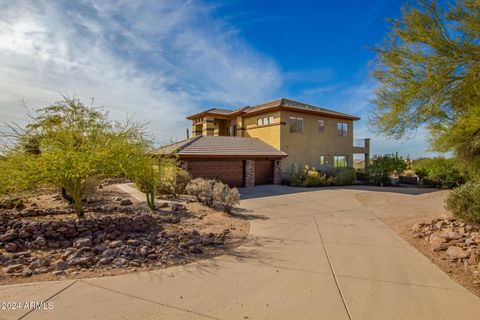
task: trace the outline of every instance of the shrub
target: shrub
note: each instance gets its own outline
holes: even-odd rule
[[[235,205],[239,204],[240,196],[239,192],[238,192],[237,188],[231,188],[227,185],[220,182],[216,182],[213,189],[213,193],[214,203],[222,207],[224,212],[230,214],[232,210]]]
[[[205,180],[202,178],[198,178],[191,180],[187,185],[185,190],[187,194],[194,196],[197,200],[197,201],[201,202],[202,200],[202,194],[204,190]]]
[[[397,156],[393,154],[388,154],[383,156],[379,155],[373,157],[367,169],[369,181],[376,185],[387,185],[391,184],[391,178],[393,175],[397,175],[402,172],[407,168],[407,164],[402,158]]]
[[[417,175],[422,181],[423,184],[427,186],[439,188],[453,188],[465,183],[469,175],[457,164],[455,159],[447,159],[442,157],[433,158],[416,160],[413,163],[413,167]]]
[[[334,180],[334,184],[339,186],[344,185],[351,185],[356,178],[356,171],[354,168],[350,167],[345,167],[343,168],[335,168],[334,173],[333,171]]]
[[[176,197],[180,194],[185,193],[186,187],[190,181],[191,178],[188,172],[176,166],[171,167],[167,169],[165,173],[160,176],[158,190],[160,194],[164,194],[169,195]]]
[[[355,169],[351,168],[332,168],[328,167],[321,171],[318,171],[315,167],[310,168],[307,164],[304,168],[300,173],[292,175],[290,182],[290,186],[301,187],[319,187],[335,185],[347,185],[352,184],[356,176]]]
[[[446,201],[447,209],[451,211],[455,216],[463,220],[470,222],[480,223],[480,180],[468,182],[461,186],[451,191]]]
[[[197,178],[192,180],[187,184],[186,189],[187,194],[192,195],[196,197],[198,201],[200,201],[206,205],[212,207],[214,204],[214,196],[213,191],[216,181],[214,180],[208,180],[201,178]]]
[[[368,183],[369,181],[369,175],[367,170],[363,169],[358,169],[356,173],[356,178],[364,183]]]

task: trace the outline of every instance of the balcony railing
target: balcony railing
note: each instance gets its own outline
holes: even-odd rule
[[[353,143],[353,147],[365,148],[366,146],[366,139],[354,139]]]

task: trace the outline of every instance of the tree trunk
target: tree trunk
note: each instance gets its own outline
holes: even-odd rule
[[[61,189],[61,194],[63,198],[69,202],[69,204],[73,204],[73,198],[70,196],[68,194],[65,188],[63,186]]]

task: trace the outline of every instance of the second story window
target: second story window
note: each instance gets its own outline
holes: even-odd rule
[[[321,132],[325,132],[325,120],[318,120],[318,131]]]
[[[304,133],[304,119],[300,117],[289,117],[289,132],[292,133]]]
[[[348,136],[348,123],[338,122],[337,125],[337,132],[338,136]]]
[[[274,117],[272,116],[268,116],[270,117],[257,118],[257,125],[260,126],[264,125],[273,124],[274,120]]]

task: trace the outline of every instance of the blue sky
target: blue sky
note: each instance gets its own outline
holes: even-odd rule
[[[116,120],[132,115],[138,120],[148,122],[158,144],[184,138],[189,123],[184,116],[209,107],[234,107],[257,104],[282,96],[360,116],[355,129],[356,138],[371,137],[373,153],[399,152],[414,157],[428,155],[425,131],[421,130],[414,136],[400,141],[390,140],[372,133],[366,125],[376,83],[369,75],[374,54],[369,48],[381,42],[388,30],[387,17],[399,17],[402,1],[242,1],[101,1],[0,1],[0,120],[23,122],[21,102],[25,101],[30,108],[41,107],[59,99],[59,92],[77,95],[89,104],[105,107]]]

